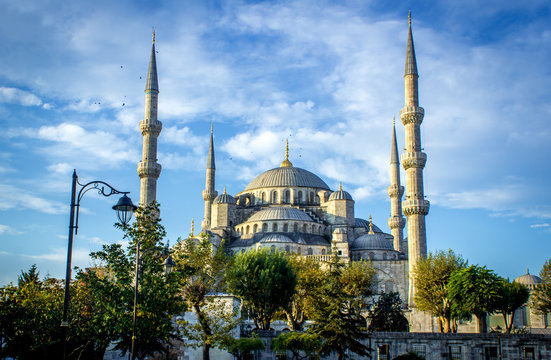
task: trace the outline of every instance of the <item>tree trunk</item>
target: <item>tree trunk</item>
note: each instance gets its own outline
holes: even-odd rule
[[[203,360],[210,360],[210,345],[206,343],[204,343],[203,346],[203,357],[202,355]]]
[[[450,319],[448,317],[444,317],[442,318],[444,331],[445,333],[449,333],[451,332],[450,323]]]
[[[484,314],[475,314],[475,315],[477,319],[478,333],[487,333],[486,317],[486,313],[482,313]]]
[[[441,333],[445,332],[443,330],[443,323],[442,316],[439,316],[438,318],[438,322],[439,332]]]

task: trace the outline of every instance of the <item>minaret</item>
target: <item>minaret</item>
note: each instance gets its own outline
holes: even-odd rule
[[[215,162],[213,140],[213,125],[211,122],[211,128],[210,141],[207,161],[206,176],[206,182],[205,189],[202,194],[205,202],[204,219],[201,225],[203,230],[209,230],[211,226],[211,206],[213,201],[218,194],[215,189]]]
[[[146,93],[145,102],[145,117],[140,123],[140,128],[143,138],[143,145],[142,160],[138,163],[137,170],[141,180],[140,193],[140,205],[145,206],[156,201],[156,191],[157,183],[161,170],[161,166],[157,161],[157,140],[162,128],[162,123],[157,120],[158,98],[159,91],[157,73],[155,51],[155,32],[153,31],[152,47],[146,86],[145,93]]]
[[[404,188],[400,183],[400,170],[399,168],[400,164],[398,156],[397,142],[396,137],[395,120],[393,116],[393,129],[391,151],[390,168],[391,184],[388,188],[388,193],[391,200],[391,215],[388,221],[388,223],[394,238],[393,246],[396,251],[404,252],[407,250],[401,248],[403,237],[403,229],[406,221],[402,215],[402,197],[404,192]]]
[[[403,211],[407,219],[409,272],[410,276],[408,301],[410,308],[415,306],[413,299],[415,292],[415,284],[412,278],[412,271],[416,264],[427,255],[425,217],[429,211],[429,202],[424,198],[423,177],[423,170],[427,157],[422,151],[420,126],[424,116],[424,109],[418,106],[418,74],[411,25],[411,11],[409,17],[409,27],[404,78],[405,82],[405,106],[400,112],[401,121],[405,127],[405,152],[401,157],[401,161],[406,173],[406,197],[403,203]]]

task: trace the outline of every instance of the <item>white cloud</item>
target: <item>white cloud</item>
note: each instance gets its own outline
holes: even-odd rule
[[[21,233],[17,231],[11,227],[7,225],[1,224],[0,225],[0,235],[5,234],[19,234]]]
[[[25,106],[39,106],[43,104],[42,100],[39,97],[32,93],[27,91],[15,88],[0,87],[0,103],[18,104]]]
[[[66,205],[56,201],[52,201],[35,195],[24,189],[5,184],[0,184],[0,211],[13,210],[30,209],[49,214],[61,214],[67,211]]]
[[[534,224],[530,225],[530,228],[546,228],[551,226],[549,223],[541,223],[539,224]]]

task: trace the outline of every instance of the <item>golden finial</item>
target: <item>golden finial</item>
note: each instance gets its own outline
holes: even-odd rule
[[[339,190],[337,191],[342,191],[342,182],[339,182]]]
[[[191,235],[193,238],[194,234],[194,220],[192,217],[191,226]]]
[[[370,213],[369,220],[369,234],[374,234],[373,227],[372,218]]]
[[[293,166],[291,162],[288,159],[288,139],[286,139],[285,155],[285,159],[284,160],[281,164],[280,167],[291,167]]]
[[[155,28],[153,27],[152,39],[152,43],[155,44]]]
[[[527,268],[527,272],[528,276],[530,273],[529,272],[529,268]]]
[[[227,194],[226,191],[226,186],[225,184],[223,194]]]
[[[395,117],[393,114],[393,127],[395,127]]]
[[[211,135],[213,132],[213,121],[211,121]]]
[[[408,19],[408,24],[411,25],[411,9],[409,10]]]

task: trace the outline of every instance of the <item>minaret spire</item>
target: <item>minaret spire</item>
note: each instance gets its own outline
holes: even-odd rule
[[[404,192],[404,188],[400,182],[400,164],[398,156],[398,152],[396,136],[395,119],[393,116],[393,127],[391,151],[390,164],[390,171],[391,183],[388,189],[388,193],[391,200],[391,215],[388,221],[388,223],[394,238],[393,246],[396,251],[405,252],[406,250],[401,247],[403,236],[403,229],[405,225],[405,220],[402,214],[402,197]]]
[[[140,205],[144,206],[156,201],[156,186],[161,170],[161,166],[157,161],[157,139],[162,129],[162,123],[157,120],[158,104],[158,95],[159,91],[156,62],[155,41],[155,33],[153,29],[153,38],[146,87],[145,91],[146,95],[145,102],[145,114],[144,118],[140,123],[140,128],[143,138],[143,144],[142,159],[138,164],[137,170],[141,180],[140,189]]]
[[[207,160],[205,189],[203,192],[203,198],[205,202],[204,219],[201,224],[202,230],[209,230],[211,225],[211,206],[213,201],[218,194],[215,189],[215,160],[213,138],[213,123],[211,122],[210,140]]]
[[[285,153],[285,157],[284,161],[281,163],[280,167],[291,167],[293,166],[291,162],[288,159],[289,155],[288,140],[287,138],[286,141]]]
[[[424,197],[423,170],[428,156],[422,151],[420,126],[424,116],[424,109],[419,106],[418,95],[418,75],[413,40],[410,15],[404,80],[405,84],[405,106],[400,112],[401,120],[405,128],[405,152],[401,157],[401,161],[406,173],[406,198],[403,204],[403,211],[407,218],[408,252],[409,274],[410,273],[408,303],[410,307],[415,307],[413,299],[417,288],[412,277],[413,271],[419,261],[427,256],[427,246],[425,222],[425,217],[428,213],[430,204]]]

